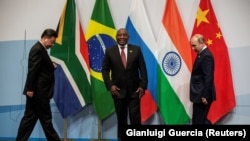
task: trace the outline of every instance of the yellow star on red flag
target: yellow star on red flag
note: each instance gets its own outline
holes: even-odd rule
[[[209,23],[208,19],[206,17],[207,13],[208,15],[209,10],[208,9],[203,11],[202,10],[199,6],[197,13],[196,20],[197,18],[197,28],[199,26],[201,22]]]

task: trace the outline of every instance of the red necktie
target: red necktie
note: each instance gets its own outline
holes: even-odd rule
[[[121,56],[122,62],[124,66],[125,69],[126,67],[126,58],[124,50],[125,47],[121,47]]]

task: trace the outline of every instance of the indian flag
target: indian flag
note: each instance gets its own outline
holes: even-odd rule
[[[157,52],[158,68],[158,101],[159,109],[165,124],[187,124],[190,120],[191,115],[192,111],[192,104],[189,99],[189,83],[191,74],[192,62],[191,53],[191,49],[178,9],[175,0],[167,0],[164,14],[157,41],[158,48]]]

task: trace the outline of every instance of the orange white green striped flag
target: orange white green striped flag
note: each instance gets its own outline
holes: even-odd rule
[[[189,99],[189,84],[191,73],[192,64],[191,51],[191,47],[190,47],[186,32],[183,25],[181,17],[179,13],[178,8],[174,0],[167,0],[161,26],[160,31],[157,42],[158,48],[157,52],[158,64],[159,64],[158,71],[158,102],[160,113],[166,125],[167,124],[186,124],[190,121],[192,110],[192,105]]]

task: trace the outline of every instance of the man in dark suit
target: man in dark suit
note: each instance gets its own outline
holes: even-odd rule
[[[52,124],[52,117],[50,104],[50,100],[53,96],[54,84],[54,69],[57,67],[52,62],[46,50],[53,46],[56,39],[57,35],[56,31],[52,29],[47,29],[42,33],[41,38],[38,42],[34,44],[29,53],[28,64],[28,72],[26,82],[23,93],[26,97],[26,105],[24,115],[20,123],[17,136],[16,141],[27,141],[29,137],[32,132],[37,121],[39,119],[43,129],[46,137],[48,141],[60,141],[60,139],[54,128]]]
[[[190,45],[191,43],[192,48],[197,54],[193,67],[191,75],[190,86],[190,99],[192,103],[193,101],[193,107],[192,124],[195,125],[200,124],[198,125],[205,124],[211,124],[211,122],[207,119],[207,115],[209,110],[212,103],[216,98],[215,88],[214,83],[214,58],[208,47],[206,46],[204,37],[200,34],[195,34],[191,39]]]
[[[131,125],[141,125],[140,99],[144,94],[147,87],[148,80],[146,66],[143,55],[141,51],[140,47],[131,44],[127,44],[129,37],[127,30],[122,28],[117,31],[116,39],[118,44],[112,47],[106,49],[103,61],[102,68],[102,75],[106,86],[112,95],[114,102],[117,117],[118,125],[118,140],[121,141],[122,128],[128,124],[127,118],[129,114],[129,118]],[[121,56],[124,49],[126,59],[123,65],[123,60]],[[120,48],[124,48],[123,50]]]

